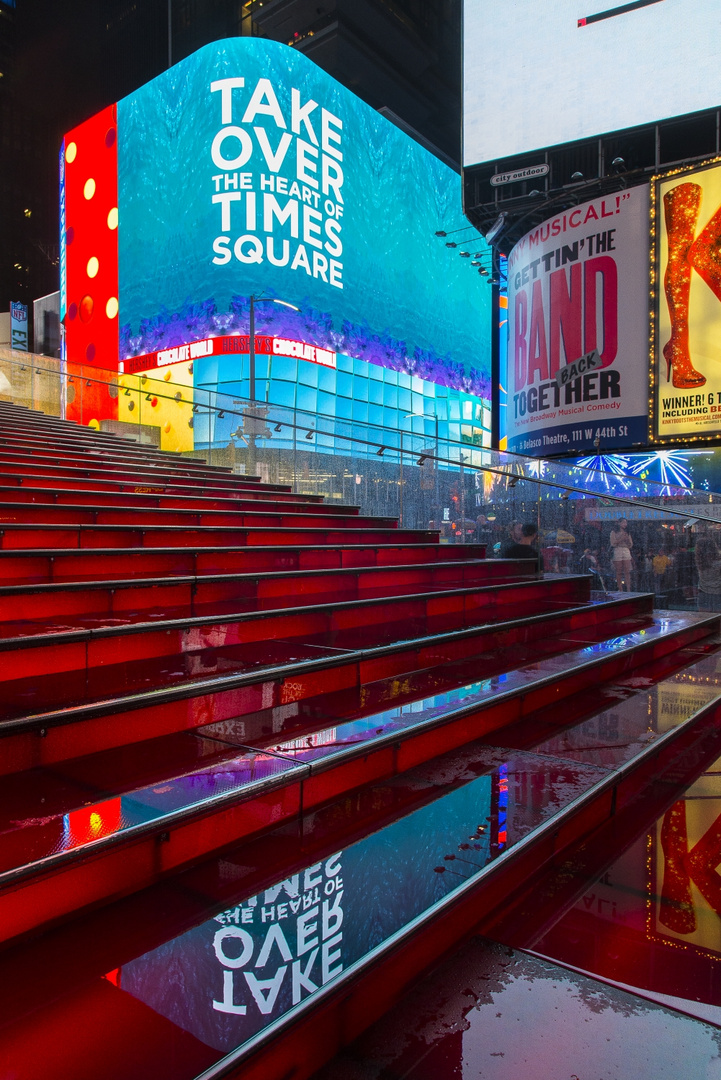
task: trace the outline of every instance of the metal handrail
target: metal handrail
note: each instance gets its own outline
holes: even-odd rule
[[[447,443],[459,448],[459,459],[448,457],[423,450],[422,455],[425,460],[456,469],[487,473],[512,480],[514,486],[521,481],[570,493],[578,493],[588,497],[631,507],[639,507],[689,520],[689,513],[682,508],[663,506],[637,498],[595,491],[582,485],[571,485],[559,480],[549,480],[539,476],[527,476],[513,469],[530,460],[540,462],[547,459],[529,459],[503,451],[508,456],[519,457],[519,463],[511,462],[508,469],[498,465],[476,464],[463,460],[461,450],[491,453],[496,452],[489,448],[480,448],[446,439]],[[303,434],[304,439],[310,433],[344,441],[371,449],[375,456],[382,457],[385,452],[398,456],[398,460],[417,458],[421,455],[420,451],[397,446],[340,432],[323,430],[316,425],[323,415],[293,408],[294,415],[299,411],[318,418],[313,426],[285,419],[274,422]],[[248,406],[240,411],[225,405],[213,405],[208,401],[205,405],[193,404],[203,409],[236,417],[241,420],[247,418],[262,422],[267,422],[267,415],[248,412],[249,408],[289,410],[293,407],[248,400]],[[1,362],[17,366],[22,370],[32,366],[38,374],[44,372],[71,382],[76,379],[89,383],[96,383],[107,387],[111,383],[85,374],[81,375],[42,367],[37,362],[8,360],[2,357]],[[721,504],[716,517],[705,513],[701,516],[695,506],[693,519],[721,523]],[[153,390],[153,396],[164,400],[177,402],[176,396]],[[413,437],[413,433],[397,428],[384,428],[401,436]],[[193,393],[220,394],[225,392],[195,388]],[[375,426],[359,421],[341,420],[350,425],[363,423],[367,427]],[[130,393],[143,393],[141,386]],[[683,493],[691,493],[692,489],[678,489]],[[660,499],[674,497],[658,494]],[[140,380],[141,375],[132,375]]]

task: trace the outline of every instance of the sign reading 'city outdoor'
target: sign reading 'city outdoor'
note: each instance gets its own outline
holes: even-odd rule
[[[549,173],[549,167],[546,163],[519,169],[510,172],[496,173],[490,177],[490,184],[495,187],[545,176]]]
[[[647,428],[648,362],[647,276],[648,272],[648,186],[643,186],[585,203],[545,222],[524,236],[510,253],[508,262],[509,342],[506,378],[507,400],[507,449],[540,455],[560,452],[575,453],[626,447],[645,441]]]
[[[691,435],[718,437],[721,433],[721,301],[721,165],[703,170],[691,171],[658,182],[654,216],[657,224],[655,333],[656,359],[655,433],[660,439]]]

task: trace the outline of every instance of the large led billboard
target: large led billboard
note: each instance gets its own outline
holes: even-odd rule
[[[464,0],[464,165],[471,166],[703,110],[721,105],[721,67],[717,59],[721,33],[721,7],[716,0],[543,0],[506,0],[500,5],[484,0]],[[489,67],[504,58],[506,78],[494,78]]]
[[[509,451],[540,455],[605,451],[647,442],[648,366],[648,225],[649,189],[646,185],[591,201],[556,215],[525,235],[511,251],[508,260],[508,347],[504,386],[506,390],[506,447]]]
[[[687,170],[663,177],[656,181],[653,209],[654,255],[654,365],[655,373],[654,432],[657,439],[673,441],[721,437],[721,260],[721,165],[717,164],[703,169]]]
[[[459,176],[294,49],[261,39],[231,38],[204,48],[66,135],[61,166],[61,300],[67,358],[130,373],[182,362],[199,386],[221,357],[238,366],[248,350],[249,296],[280,299],[296,308],[256,303],[257,351],[282,367],[285,357],[331,368],[342,355],[488,399],[490,395],[490,289],[481,276],[434,235],[468,227],[461,213]]]

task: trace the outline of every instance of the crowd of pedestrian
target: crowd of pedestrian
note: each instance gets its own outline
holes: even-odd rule
[[[549,573],[589,573],[593,579],[593,587],[606,591],[631,591],[654,592],[659,606],[721,611],[721,530],[700,522],[685,528],[682,519],[672,525],[655,521],[628,521],[624,518],[603,522],[576,522],[569,533],[562,529],[539,529],[533,521],[514,520],[510,522],[479,514],[475,521],[467,521],[451,534],[451,540],[485,544],[488,557],[536,559],[540,570]]]

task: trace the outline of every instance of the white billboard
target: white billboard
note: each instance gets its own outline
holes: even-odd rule
[[[717,0],[504,0],[464,0],[464,165],[471,166],[721,105],[721,3]]]
[[[508,328],[506,430],[508,450],[538,456],[562,453],[604,452],[646,442],[649,387],[649,317],[648,313],[649,267],[649,185],[645,185],[593,200],[559,214],[530,231],[513,247],[508,260]]]

